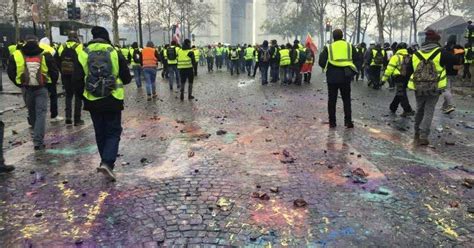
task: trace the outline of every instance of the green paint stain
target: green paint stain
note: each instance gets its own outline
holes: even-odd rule
[[[46,152],[50,154],[56,155],[71,156],[81,154],[92,154],[96,152],[97,150],[96,146],[95,145],[91,145],[83,148],[79,148],[73,149],[75,148],[54,149],[48,149]]]
[[[373,152],[370,154],[377,156],[387,156],[388,154],[389,153],[377,152]]]
[[[422,157],[423,156],[417,156],[414,158],[409,158],[397,156],[393,156],[393,158],[405,161],[413,162],[430,166],[430,167],[433,166],[439,169],[442,169],[447,170],[452,168],[456,166],[457,164],[435,160],[430,159]]]
[[[384,187],[379,187],[378,189],[373,192],[365,192],[360,194],[360,196],[369,201],[377,202],[381,202],[387,200],[392,197],[392,191]]]
[[[232,143],[234,142],[236,138],[236,134],[232,133],[227,133],[223,138],[225,143],[228,144]]]
[[[48,162],[51,164],[58,164],[59,162],[59,160],[55,159],[51,160]]]

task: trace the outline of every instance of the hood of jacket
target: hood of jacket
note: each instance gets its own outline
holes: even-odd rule
[[[428,53],[437,48],[439,48],[442,46],[437,42],[426,42],[421,45],[420,50],[425,53]]]
[[[51,43],[48,37],[46,37],[42,38],[39,42],[41,44],[45,44],[50,46],[51,44]]]
[[[26,56],[36,56],[42,53],[43,51],[43,49],[39,47],[38,43],[36,42],[27,42],[21,49],[22,53]]]
[[[408,50],[406,49],[400,49],[394,54],[398,55],[402,55],[403,56],[408,55]]]

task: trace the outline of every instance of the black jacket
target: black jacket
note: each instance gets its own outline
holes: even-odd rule
[[[344,69],[347,67],[337,67],[332,65],[328,63],[327,68],[326,75],[328,84],[335,84],[350,83],[352,78],[353,77],[347,77],[345,71],[350,68]],[[318,63],[320,67],[324,69],[327,63],[328,59],[328,50],[327,46],[325,46],[319,56],[319,59]],[[352,46],[353,56],[352,60],[355,65],[359,63],[360,63],[361,58],[356,51],[356,47]]]
[[[276,46],[270,46],[270,54],[271,56],[270,63],[275,64],[279,64],[279,59],[280,61],[279,54],[279,47],[275,45]]]
[[[58,80],[59,75],[59,71],[54,58],[50,53],[44,53],[45,62],[48,68],[48,74],[51,79],[52,84],[56,84]],[[43,51],[36,42],[27,42],[21,49],[22,53],[26,56],[37,56],[43,52]],[[15,83],[17,72],[16,63],[13,55],[11,55],[9,59],[7,70],[8,78],[18,87],[23,87]]]
[[[93,101],[89,101],[86,99],[84,99],[84,109],[88,111],[95,112],[113,112],[120,111],[124,109],[124,105],[123,100],[119,100],[115,98],[112,95],[105,98],[99,100]],[[119,68],[119,77],[124,85],[129,84],[132,78],[125,57],[119,52],[117,52],[118,56]],[[85,83],[84,81],[85,75],[84,71],[80,63],[77,63],[74,72],[73,76],[73,80],[75,85],[80,85],[80,92],[84,92]],[[100,39],[96,40],[93,40],[88,43],[86,47],[91,44],[97,43],[101,43],[110,44],[110,43]]]

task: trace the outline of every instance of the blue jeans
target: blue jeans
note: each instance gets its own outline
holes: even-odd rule
[[[291,77],[290,67],[289,65],[287,66],[280,66],[280,70],[282,73],[282,78],[283,76],[282,83],[289,83],[291,79],[290,77]]]
[[[112,170],[117,157],[119,147],[120,139],[122,131],[121,120],[121,110],[116,112],[90,112],[95,132],[96,141],[101,159],[101,163],[108,165]]]
[[[149,68],[145,67],[144,69],[143,67],[143,71],[146,83],[146,91],[148,96],[153,95],[151,94],[156,94],[156,82],[155,84],[156,79],[157,69],[155,68]]]
[[[279,64],[277,63],[272,63],[271,66],[270,70],[271,80],[273,82],[275,82],[279,80]]]
[[[248,74],[250,76],[251,73],[253,68],[252,69],[253,65],[253,60],[245,60],[245,67]]]
[[[169,81],[169,85],[170,89],[173,89],[173,85],[175,81],[178,89],[180,86],[180,79],[179,72],[177,68],[177,64],[170,64],[168,65]]]
[[[240,64],[239,66],[239,61],[237,60],[231,60],[231,64],[230,71],[232,76],[234,72],[235,69],[237,71],[235,72],[239,75],[240,74],[239,70]]]
[[[268,81],[268,73],[269,65],[267,64],[263,64],[265,63],[260,62],[259,68],[260,66],[261,77],[262,83],[267,83]]]
[[[134,65],[132,69],[134,74],[135,81],[138,88],[141,88],[142,84],[141,79],[142,69],[140,65]]]

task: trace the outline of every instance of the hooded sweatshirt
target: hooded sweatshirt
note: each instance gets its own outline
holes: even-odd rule
[[[44,57],[46,64],[48,68],[48,74],[51,79],[51,84],[56,84],[59,76],[59,71],[56,64],[54,59],[50,53],[44,53]],[[29,41],[21,48],[21,52],[26,56],[37,56],[42,53],[43,53],[43,49],[39,47],[38,43]],[[7,71],[9,78],[13,82],[15,82],[17,74],[16,62],[15,61],[14,56],[11,56],[9,60]],[[22,86],[15,83],[16,86],[20,87]]]

